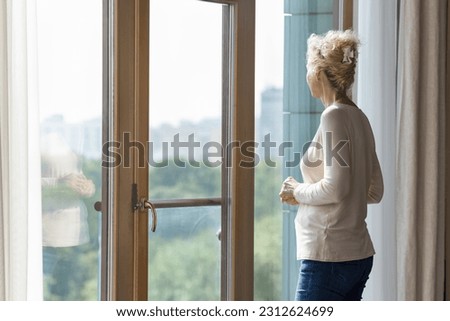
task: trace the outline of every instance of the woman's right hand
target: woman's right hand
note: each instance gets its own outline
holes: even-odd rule
[[[298,201],[297,201],[294,196],[294,192],[295,188],[300,184],[293,178],[289,176],[283,183],[279,194],[281,202],[286,203],[290,205],[299,205]]]
[[[69,174],[59,179],[61,181],[59,182],[64,184],[70,188],[76,193],[80,196],[85,197],[90,197],[94,194],[95,190],[95,187],[92,181],[88,179],[82,174]]]

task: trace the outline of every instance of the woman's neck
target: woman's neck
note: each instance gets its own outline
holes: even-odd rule
[[[333,88],[329,87],[328,88],[324,88],[322,97],[320,98],[325,108],[326,108],[336,103],[349,104],[353,104],[353,102],[349,99],[345,93],[340,93],[336,91]]]
[[[338,92],[331,88],[327,89],[329,90],[324,90],[323,93],[322,97],[320,98],[325,108],[337,103],[348,105],[357,107],[356,106],[356,104],[348,97],[346,93],[344,93]]]
[[[346,104],[347,105],[356,106],[356,104],[347,96],[346,92],[341,92],[336,90],[331,84],[326,75],[322,75],[322,77],[320,77],[322,89],[322,94],[320,98],[325,108],[326,108],[336,103]]]
[[[335,103],[339,103],[352,106],[357,107],[357,105],[346,95],[345,95],[340,98],[338,98],[335,102]]]

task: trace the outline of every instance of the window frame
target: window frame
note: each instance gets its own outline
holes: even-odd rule
[[[103,103],[104,109],[103,143],[112,142],[120,142],[119,154],[124,155],[123,133],[129,133],[129,141],[148,142],[148,123],[138,119],[148,119],[148,10],[149,0],[104,0],[104,85]],[[102,230],[102,253],[101,300],[145,300],[147,296],[146,289],[139,284],[147,282],[147,250],[148,214],[133,210],[132,189],[134,183],[142,189],[138,191],[138,195],[146,195],[148,183],[147,170],[148,156],[136,148],[127,148],[131,152],[127,156],[132,166],[126,167],[122,164],[112,167],[103,167],[102,179],[103,183],[102,208],[103,219]],[[109,160],[109,152],[103,144],[103,162]],[[140,157],[144,158],[144,167],[138,167]]]
[[[445,195],[446,199],[445,206],[445,257],[444,259],[446,263],[445,268],[444,300],[450,301],[450,264],[447,262],[450,262],[450,124],[450,114],[448,111],[446,114],[445,145],[446,149],[445,156]],[[447,8],[447,43],[446,62],[447,60],[446,69],[446,84],[447,88],[446,93],[446,106],[450,103],[450,32],[450,5]]]
[[[104,82],[103,105],[104,111],[103,142],[120,142],[119,152],[124,155],[123,133],[129,133],[130,142],[148,142],[149,127],[149,0],[104,0]],[[135,146],[127,149],[131,167],[127,168],[123,165],[111,168],[103,168],[102,179],[103,184],[102,207],[103,219],[102,230],[102,251],[101,300],[147,300],[148,272],[148,213],[134,208],[132,193],[135,185],[139,197],[148,197],[148,155]],[[223,174],[222,215],[222,259],[221,300],[253,300],[253,216],[254,208],[253,195],[254,169],[240,166],[241,160],[251,164],[255,160],[243,154],[241,150],[235,148],[225,152],[224,158],[230,166]],[[229,5],[230,9],[223,26],[228,28],[227,39],[232,45],[228,48],[227,60],[224,65],[230,72],[226,78],[227,96],[223,98],[231,108],[226,116],[227,124],[223,130],[229,140],[240,143],[254,141],[254,74],[255,38],[255,0],[206,0],[215,3]],[[139,157],[144,159],[145,166],[139,167]],[[107,149],[102,160],[109,161]],[[238,188],[243,185],[247,186],[244,192]]]

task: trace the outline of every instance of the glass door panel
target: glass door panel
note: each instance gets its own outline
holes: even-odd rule
[[[221,226],[222,130],[222,5],[195,0],[150,0],[150,92],[149,199],[157,209],[158,219],[157,230],[149,235],[149,300],[220,300],[220,250],[219,231]]]
[[[94,202],[101,200],[102,87],[102,0],[41,0],[36,2],[37,10],[38,70],[40,118],[42,203],[44,300],[98,300],[100,292],[100,270],[101,216],[94,208]]]
[[[282,273],[283,255],[283,224],[282,207],[278,195],[283,173],[282,166],[282,160],[279,154],[279,147],[283,141],[283,42],[285,16],[282,11],[287,1],[271,0],[265,1],[256,1],[256,48],[255,59],[256,63],[255,78],[255,139],[259,144],[258,152],[260,161],[255,168],[255,184],[254,197],[255,203],[254,220],[254,299],[264,301],[282,300],[283,277]]]
[[[306,70],[305,63],[307,39],[312,32],[319,34],[338,27],[333,24],[338,21],[337,0],[306,1],[288,0],[256,1],[256,88],[255,92],[256,110],[256,141],[261,143],[259,151],[261,161],[255,169],[255,251],[254,292],[256,300],[293,300],[297,284],[298,272],[298,264],[296,258],[296,244],[294,222],[298,207],[280,203],[278,194],[282,181],[289,175],[302,182],[299,164],[303,146],[312,139],[317,129],[323,107],[319,101],[311,96],[306,81]]]
[[[221,211],[219,206],[209,207],[167,208],[158,210],[158,226],[156,232],[150,237],[149,264],[149,300],[220,300],[220,243],[216,235],[220,225],[220,217]]]

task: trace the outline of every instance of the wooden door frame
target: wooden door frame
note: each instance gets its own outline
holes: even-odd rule
[[[136,189],[138,198],[148,196],[148,158],[146,146],[148,139],[149,43],[149,0],[105,0],[104,37],[105,44],[104,63],[104,115],[107,128],[104,132],[104,142],[109,145],[103,146],[103,175],[104,191],[102,201],[103,222],[102,263],[102,300],[147,300],[148,224],[148,213],[135,208],[132,192]]]
[[[103,170],[104,193],[102,198],[103,226],[104,239],[102,243],[103,256],[102,279],[102,300],[147,300],[148,282],[148,213],[134,208],[132,193],[134,185],[139,199],[148,197],[148,163],[147,146],[149,131],[149,0],[105,0],[105,15],[112,17],[113,21],[104,23],[104,34],[107,38],[104,59],[104,81],[107,89],[104,94],[104,115],[108,115],[107,128],[104,132],[104,140],[114,145],[103,146],[103,159],[109,166]],[[232,148],[226,156],[232,162],[228,172],[230,184],[223,196],[223,202],[229,210],[227,219],[226,230],[222,230],[224,258],[223,272],[226,277],[222,279],[222,300],[253,300],[253,236],[254,212],[254,158],[247,156],[241,148]],[[254,141],[254,69],[255,41],[255,0],[209,0],[207,1],[230,5],[232,13],[230,17],[230,36],[233,42],[230,48],[230,110],[231,116],[228,130],[231,141],[241,144]],[[111,162],[112,153],[116,156],[113,160],[119,163]]]
[[[222,269],[223,277],[221,284],[222,292],[221,296],[223,300],[253,300],[254,290],[254,171],[255,162],[253,157],[246,155],[244,144],[254,143],[255,137],[255,91],[255,0],[206,0],[212,2],[230,5],[229,25],[230,47],[229,59],[230,72],[229,76],[230,112],[228,133],[231,143],[238,143],[241,148],[237,149],[225,150],[224,160],[229,159],[231,163],[228,172],[230,185],[227,191],[223,191],[224,205],[228,210],[227,222],[222,221],[222,251],[226,257]]]
[[[354,24],[353,23],[353,16],[354,11],[353,0],[341,0],[342,2],[342,11],[341,15],[342,23],[342,28],[343,30],[352,29]]]
[[[450,104],[450,4],[447,8],[447,16],[446,55],[446,82],[445,113],[445,185],[445,262],[445,279],[444,300],[450,301],[450,228],[450,113],[448,109]]]

